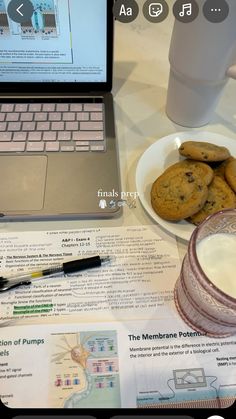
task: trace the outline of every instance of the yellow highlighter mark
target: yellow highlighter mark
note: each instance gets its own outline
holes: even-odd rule
[[[32,279],[38,278],[43,276],[43,272],[41,271],[37,271],[39,272],[35,272],[31,274]]]

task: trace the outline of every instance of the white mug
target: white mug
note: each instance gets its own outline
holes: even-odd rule
[[[236,0],[227,0],[230,9],[229,14],[225,21],[218,23],[213,23],[207,20],[203,14],[203,6],[206,0],[198,0],[199,10],[199,15],[192,23],[182,23],[176,20],[174,25],[169,55],[170,65],[170,73],[168,90],[166,111],[169,118],[176,123],[188,127],[198,127],[207,124],[211,119],[214,111],[222,94],[229,77],[236,79]]]

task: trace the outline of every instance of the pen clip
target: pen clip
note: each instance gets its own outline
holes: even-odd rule
[[[0,284],[0,293],[11,290],[15,288],[17,288],[24,285],[30,285],[31,283],[31,281],[23,281],[15,282],[15,283],[7,280],[5,281],[1,281]]]

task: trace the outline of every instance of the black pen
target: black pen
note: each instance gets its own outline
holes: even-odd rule
[[[60,273],[69,274],[77,272],[83,270],[99,267],[103,264],[109,263],[112,260],[109,256],[101,258],[100,256],[95,256],[88,258],[75,260],[63,263],[54,267],[44,269],[29,273],[18,275],[13,276],[8,278],[0,277],[0,293],[24,285],[30,285],[33,279],[41,279]]]

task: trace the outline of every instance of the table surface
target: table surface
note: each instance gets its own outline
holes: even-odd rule
[[[187,130],[175,124],[168,119],[165,113],[165,108],[169,70],[168,54],[173,24],[173,18],[171,13],[164,22],[157,24],[149,23],[141,14],[132,24],[123,24],[116,21],[115,30],[115,59],[113,92],[115,105],[116,125],[120,159],[122,191],[136,191],[135,176],[137,163],[144,151],[153,143],[162,137],[177,132]],[[71,229],[110,226],[139,225],[153,224],[152,220],[144,211],[138,200],[135,209],[124,208],[123,216],[117,219],[107,220],[46,221],[0,223],[0,231],[5,232]],[[222,134],[236,139],[236,115],[235,110],[236,82],[229,81],[212,121],[204,130]],[[187,243],[177,238],[181,260],[186,251]]]

